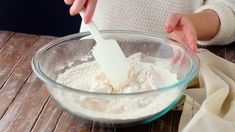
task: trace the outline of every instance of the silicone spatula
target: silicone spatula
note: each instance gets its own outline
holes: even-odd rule
[[[96,44],[93,48],[93,55],[96,61],[106,76],[110,81],[113,87],[116,88],[117,88],[125,83],[128,79],[128,75],[130,67],[130,66],[124,54],[119,45],[115,39],[104,39],[101,35],[94,23],[92,20],[90,23],[86,24],[89,28],[89,30],[91,33],[91,34],[96,42]],[[84,18],[84,11],[81,11],[80,13],[83,19]]]

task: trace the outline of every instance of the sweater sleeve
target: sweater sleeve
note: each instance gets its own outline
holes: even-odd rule
[[[195,12],[200,12],[204,10],[209,9],[213,10],[218,14],[220,21],[220,27],[218,32],[212,39],[205,41],[198,41],[198,44],[201,45],[225,45],[235,41],[235,0],[207,0],[207,2],[202,7],[198,8]]]

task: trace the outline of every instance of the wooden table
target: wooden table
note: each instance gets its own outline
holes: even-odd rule
[[[4,31],[0,31],[0,132],[16,131],[19,132],[37,131],[46,132],[54,131],[63,132],[75,132],[73,131],[85,132],[106,131],[104,132],[114,131],[129,132],[133,131],[138,132],[158,131],[163,132],[173,132],[177,131],[180,117],[181,115],[181,111],[173,110],[154,122],[148,124],[126,128],[103,128],[99,127],[94,123],[91,125],[83,124],[81,121],[77,120],[65,112],[52,100],[47,91],[44,84],[33,74],[31,67],[31,58],[40,47],[49,41],[56,38],[54,37],[34,35]],[[235,46],[233,43],[232,45],[220,47],[205,47],[207,48],[216,54],[230,61],[235,62]]]

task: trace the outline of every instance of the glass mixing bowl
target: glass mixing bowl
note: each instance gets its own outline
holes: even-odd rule
[[[141,32],[127,31],[101,31],[102,36],[105,38],[111,38],[117,40],[118,43],[127,57],[136,53],[141,52],[145,55],[150,57],[153,59],[141,60],[150,63],[159,63],[159,65],[168,69],[172,73],[177,74],[177,81],[160,87],[156,85],[153,90],[131,93],[114,93],[90,92],[78,87],[70,87],[57,82],[58,76],[74,66],[93,61],[95,60],[91,54],[91,50],[95,43],[89,33],[85,32],[63,37],[52,41],[47,44],[40,49],[38,51],[32,59],[32,68],[35,74],[46,84],[48,92],[55,101],[65,110],[72,115],[87,123],[94,122],[101,125],[108,126],[124,126],[147,123],[159,118],[174,107],[183,95],[188,83],[196,76],[199,70],[199,62],[198,57],[190,52],[190,50],[186,48],[184,44],[175,41],[162,36],[155,35]],[[118,67],[114,67],[113,70],[118,70]],[[160,76],[156,76],[155,80],[161,77]]]

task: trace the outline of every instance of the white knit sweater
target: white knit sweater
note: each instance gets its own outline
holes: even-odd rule
[[[204,45],[217,44],[221,45],[231,43],[229,42],[235,41],[235,0],[207,0],[206,2],[203,0],[98,0],[97,6],[95,12],[93,19],[99,30],[131,30],[148,32],[155,33],[163,33],[163,28],[166,20],[169,15],[175,12],[199,12],[206,9],[211,9],[216,11],[219,16],[221,24],[219,31],[215,37],[208,41],[198,41],[199,44]],[[81,27],[81,31],[87,31],[83,23]]]

